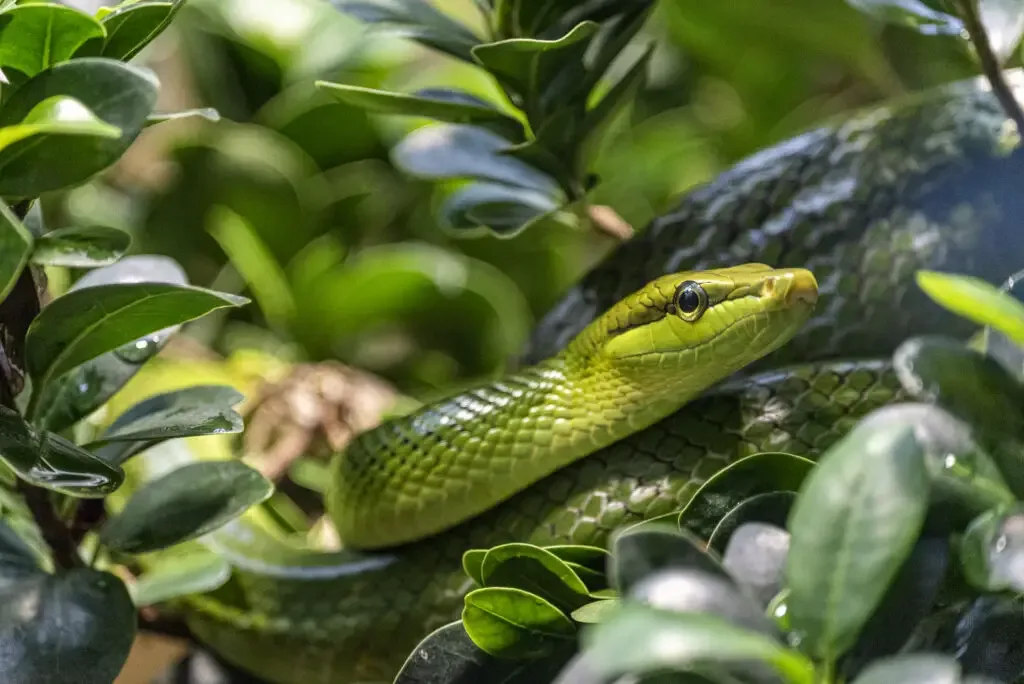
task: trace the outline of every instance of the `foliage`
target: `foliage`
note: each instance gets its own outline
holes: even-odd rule
[[[516,662],[537,681],[578,684],[677,676],[688,682],[837,682],[1016,681],[1024,672],[1012,644],[1022,626],[1018,594],[1023,590],[1020,465],[1023,348],[1012,337],[1024,321],[1024,313],[1011,295],[972,278],[921,272],[919,282],[933,299],[986,325],[981,349],[942,337],[912,338],[898,348],[892,360],[908,400],[874,411],[820,457],[817,466],[795,455],[765,452],[740,460],[708,479],[682,510],[617,531],[608,551],[587,547],[537,547],[517,543],[466,552],[465,571],[480,588],[467,593],[462,620],[427,637],[416,650],[429,652],[459,643],[461,670],[447,661],[430,674],[414,652],[397,681],[455,682],[468,675],[496,679]],[[482,594],[495,597],[483,612],[476,606]]]

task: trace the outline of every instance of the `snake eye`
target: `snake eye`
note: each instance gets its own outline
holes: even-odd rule
[[[686,281],[680,285],[676,292],[675,302],[677,312],[684,320],[693,321],[699,319],[708,306],[708,296],[704,289],[697,283],[693,281]]]

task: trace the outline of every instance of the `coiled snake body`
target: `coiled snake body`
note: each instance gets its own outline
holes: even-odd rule
[[[1024,265],[1021,233],[1024,181],[1022,153],[1008,153],[1006,117],[981,79],[952,85],[812,131],[753,156],[691,194],[585,277],[537,327],[523,361],[533,365],[556,357],[605,310],[666,274],[754,263],[810,269],[816,278],[820,297],[813,315],[788,342],[674,412],[650,413],[632,435],[603,435],[610,444],[568,465],[557,463],[536,482],[496,506],[484,507],[471,465],[425,447],[406,469],[384,465],[332,501],[332,508],[372,511],[342,534],[359,535],[360,546],[385,546],[380,552],[317,554],[274,539],[254,512],[203,540],[206,545],[229,559],[235,572],[225,588],[188,600],[189,625],[201,640],[230,661],[276,684],[389,683],[414,645],[433,629],[459,617],[464,593],[472,586],[460,567],[463,551],[515,540],[539,544],[603,544],[612,529],[680,508],[705,478],[740,456],[773,449],[814,457],[870,410],[899,397],[898,384],[888,369],[889,354],[907,337],[923,333],[968,334],[972,328],[927,300],[914,284],[914,272],[923,268],[976,275],[997,284]],[[443,478],[435,484],[448,495],[461,497],[467,522],[432,519],[419,491],[400,488],[425,455],[448,462],[458,486]],[[168,443],[139,460],[148,475],[193,457],[178,443]],[[493,397],[483,396],[432,416],[437,421],[459,422],[493,408]],[[417,431],[405,423],[405,432],[386,437],[416,445],[430,430]],[[425,537],[405,544],[404,531],[422,522]],[[466,433],[458,444],[460,454],[479,436]],[[514,440],[506,445],[506,454],[521,454]],[[729,364],[711,353],[701,361]],[[384,480],[399,484],[398,489],[380,489]]]

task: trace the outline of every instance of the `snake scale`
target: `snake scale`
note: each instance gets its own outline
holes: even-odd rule
[[[1024,151],[1009,152],[1007,118],[981,78],[940,87],[810,131],[749,157],[698,189],[587,274],[537,326],[522,361],[532,365],[554,357],[604,311],[653,280],[679,271],[700,271],[753,262],[810,269],[818,281],[819,299],[815,312],[790,341],[657,422],[554,472],[498,505],[427,538],[376,552],[316,553],[273,537],[256,509],[202,541],[233,564],[233,578],[219,590],[187,599],[188,624],[198,638],[226,659],[276,684],[344,684],[390,682],[412,648],[431,630],[459,617],[463,596],[472,584],[460,568],[463,551],[513,541],[602,545],[614,528],[672,511],[685,503],[704,479],[738,457],[767,449],[817,456],[868,411],[902,396],[887,361],[894,348],[909,336],[928,333],[969,335],[970,324],[942,311],[915,287],[914,272],[923,268],[976,275],[997,284],[1024,265],[1019,215],[1024,207]],[[145,454],[134,466],[147,477],[196,457],[182,442],[170,442]],[[1024,74],[1007,72],[1015,89],[1024,93]]]

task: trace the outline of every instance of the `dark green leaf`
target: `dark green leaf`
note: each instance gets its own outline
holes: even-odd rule
[[[439,124],[420,128],[407,135],[392,151],[392,158],[395,164],[407,173],[427,179],[486,179],[497,183],[553,195],[558,192],[558,186],[552,178],[517,159],[501,154],[512,143],[481,127],[458,124]]]
[[[960,35],[964,30],[962,22],[956,17],[933,9],[920,0],[846,0],[850,5],[880,20],[893,24],[912,28],[925,35]]]
[[[22,574],[31,574],[38,570],[38,566],[34,552],[16,532],[4,521],[0,519],[0,584],[7,578]]]
[[[554,40],[540,40],[528,38],[514,38],[476,46],[472,51],[473,56],[485,69],[506,86],[525,98],[530,98],[549,81],[559,68],[564,68],[567,59],[563,51],[572,51],[573,55],[583,50],[599,29],[599,24],[587,21],[579,24],[563,36]]]
[[[575,639],[575,626],[563,612],[545,600],[519,589],[502,587],[488,587],[472,591],[466,595],[462,618],[466,631],[475,644],[489,654],[503,658],[536,658],[548,655],[558,648],[560,642]]]
[[[709,548],[720,554],[724,552],[735,530],[745,523],[752,522],[768,523],[782,528],[786,527],[790,510],[796,499],[796,492],[779,491],[755,495],[739,504],[726,514],[716,527],[708,542]]]
[[[512,660],[495,658],[478,648],[469,637],[461,620],[441,627],[423,639],[406,661],[393,684],[451,684],[455,682],[494,682],[502,684],[535,684],[552,680],[572,653],[572,648],[560,649],[551,656],[540,660]]]
[[[979,590],[990,592],[1009,590],[1024,592],[1024,507],[1016,506],[1009,510],[993,510],[980,515],[963,534],[960,552],[965,578]]]
[[[345,12],[364,22],[375,25],[376,30],[387,34],[411,39],[465,61],[472,62],[471,49],[481,42],[470,30],[423,0],[331,0],[333,4]]]
[[[1024,344],[1024,304],[1010,294],[978,278],[967,276],[946,274],[927,271],[917,273],[917,283],[926,294],[939,304],[951,311],[983,326],[990,326],[1002,332],[1019,344]]]
[[[170,326],[193,320],[219,308],[244,305],[248,299],[201,288],[159,283],[122,283],[98,286],[69,292],[53,301],[32,321],[27,334],[27,367],[35,388],[42,388],[53,379],[81,364],[127,343]]]
[[[120,138],[58,136],[40,140],[24,140],[6,149],[0,157],[0,195],[31,197],[79,183],[114,163],[134,140],[151,112],[157,96],[158,82],[151,72],[112,60],[87,58],[59,64],[34,76],[14,91],[0,110],[0,127],[21,123],[39,103],[54,96],[62,95],[79,101],[98,118],[121,131]]]
[[[483,560],[488,551],[484,549],[469,549],[463,555],[462,561],[464,572],[478,585],[482,587],[484,584],[481,571]]]
[[[2,200],[0,200],[0,303],[5,299],[18,280],[31,252],[33,244],[33,237],[18,218]]]
[[[100,497],[116,489],[124,481],[124,474],[119,467],[105,463],[87,451],[56,434],[36,431],[15,411],[0,406],[0,458],[23,479],[32,484],[81,497]]]
[[[929,477],[923,450],[904,414],[883,408],[869,415],[822,456],[816,469],[807,477],[790,518],[791,547],[786,568],[790,617],[794,629],[804,635],[801,650],[830,662],[851,647],[908,555],[923,525],[930,498]]]
[[[217,122],[221,120],[221,116],[217,110],[212,108],[194,108],[173,112],[155,112],[148,116],[145,126],[148,127],[160,124],[166,122],[186,119],[199,118],[212,122]]]
[[[724,516],[742,502],[758,494],[782,491],[798,491],[804,480],[814,467],[814,462],[804,458],[786,453],[767,452],[752,455],[737,461],[717,472],[702,485],[679,514],[679,525],[702,539],[709,539]]]
[[[729,536],[728,544],[724,551],[722,564],[729,573],[740,585],[745,587],[758,599],[761,606],[766,606],[783,589],[784,569],[789,549],[789,534],[782,526],[755,522],[746,522],[736,528],[734,533]],[[771,494],[762,496],[775,496]]]
[[[0,680],[7,684],[44,684],[73,681],[77,684],[110,684],[121,672],[134,640],[136,628],[135,608],[123,582],[114,575],[89,569],[76,569],[54,576],[39,572],[14,578],[0,577]]]
[[[90,447],[100,459],[118,466],[133,455],[169,439],[216,434],[228,434],[242,432],[243,421],[233,408],[245,398],[234,388],[226,386],[194,386],[183,389],[151,396],[120,415]]]
[[[521,589],[546,600],[567,613],[589,602],[589,591],[586,585],[565,562],[550,552],[529,544],[511,543],[495,547],[487,551],[483,559],[480,570],[483,586],[492,587],[512,587]]]
[[[602,140],[604,134],[616,117],[632,100],[644,86],[654,51],[653,45],[638,59],[607,94],[586,114],[582,128],[582,134],[587,137],[587,145],[590,153],[581,160],[580,164],[589,164]]]
[[[620,599],[603,599],[585,604],[571,613],[572,620],[582,623],[597,623],[608,619],[621,604]]]
[[[142,365],[162,349],[167,340],[177,331],[179,326],[172,326],[159,332],[131,342],[81,365],[56,379],[43,389],[39,402],[41,410],[35,424],[54,431],[64,430],[99,408],[135,374]],[[179,265],[170,258],[159,256],[130,256],[112,265],[91,271],[77,281],[71,290],[75,291],[102,284],[133,282],[163,282],[183,285],[187,284],[186,275]]]
[[[920,684],[960,684],[960,665],[950,657],[930,654],[907,654],[875,662],[869,667],[852,684]]]
[[[16,6],[0,13],[0,66],[12,67],[29,77],[58,63],[67,61],[83,43],[92,38],[102,38],[105,34],[103,27],[91,16],[73,8],[54,3],[35,3]]]
[[[440,207],[438,215],[444,227],[467,236],[484,229],[499,237],[512,238],[554,212],[560,207],[555,197],[548,193],[487,182],[473,182],[451,193]]]
[[[231,575],[231,567],[229,562],[221,556],[200,548],[190,548],[185,552],[172,555],[163,554],[155,565],[148,567],[135,584],[132,591],[135,604],[140,607],[148,606],[164,602],[191,594],[203,593],[215,590],[227,582]]]
[[[0,166],[17,156],[14,151],[26,149],[24,144],[8,153],[4,151],[19,143],[37,143],[49,136],[79,136],[110,139],[117,139],[121,133],[119,129],[104,122],[80,102],[74,98],[58,95],[43,100],[30,110],[22,120],[0,128]]]
[[[122,511],[103,526],[100,533],[100,541],[113,550],[129,553],[145,553],[203,536],[241,515],[252,506],[266,500],[274,491],[273,485],[255,470],[238,461],[213,461],[194,463],[181,467],[158,479],[148,483],[132,496]]]
[[[737,664],[767,663],[793,684],[811,684],[814,680],[814,667],[807,659],[766,636],[741,629],[715,616],[690,613],[675,613],[641,605],[623,605],[612,618],[598,624],[584,634],[585,657],[594,673],[606,679],[629,674],[633,676],[667,670],[689,670],[709,665],[733,666]]]
[[[621,530],[615,534],[611,543],[612,557],[608,573],[611,584],[623,595],[627,594],[634,585],[650,574],[674,568],[685,568],[701,570],[724,577],[728,577],[718,558],[704,549],[703,543],[688,533],[677,530],[670,525],[641,525]]]
[[[103,57],[125,61],[129,61],[166,29],[179,9],[184,5],[184,0],[143,0],[133,3],[124,3],[101,19],[106,30],[107,36],[101,52]]]
[[[342,103],[377,113],[430,118],[451,123],[476,124],[495,129],[498,134],[521,139],[523,134],[522,124],[497,109],[493,104],[463,91],[444,89],[425,89],[413,94],[408,94],[379,90],[346,84],[317,81],[316,86]]]
[[[579,564],[600,571],[604,570],[611,556],[609,551],[600,547],[584,545],[550,545],[543,548],[564,561]]]
[[[58,229],[45,234],[36,241],[32,254],[32,262],[39,264],[72,268],[93,268],[112,264],[122,257],[131,245],[131,235],[123,231],[105,226],[92,226],[90,227]]]

